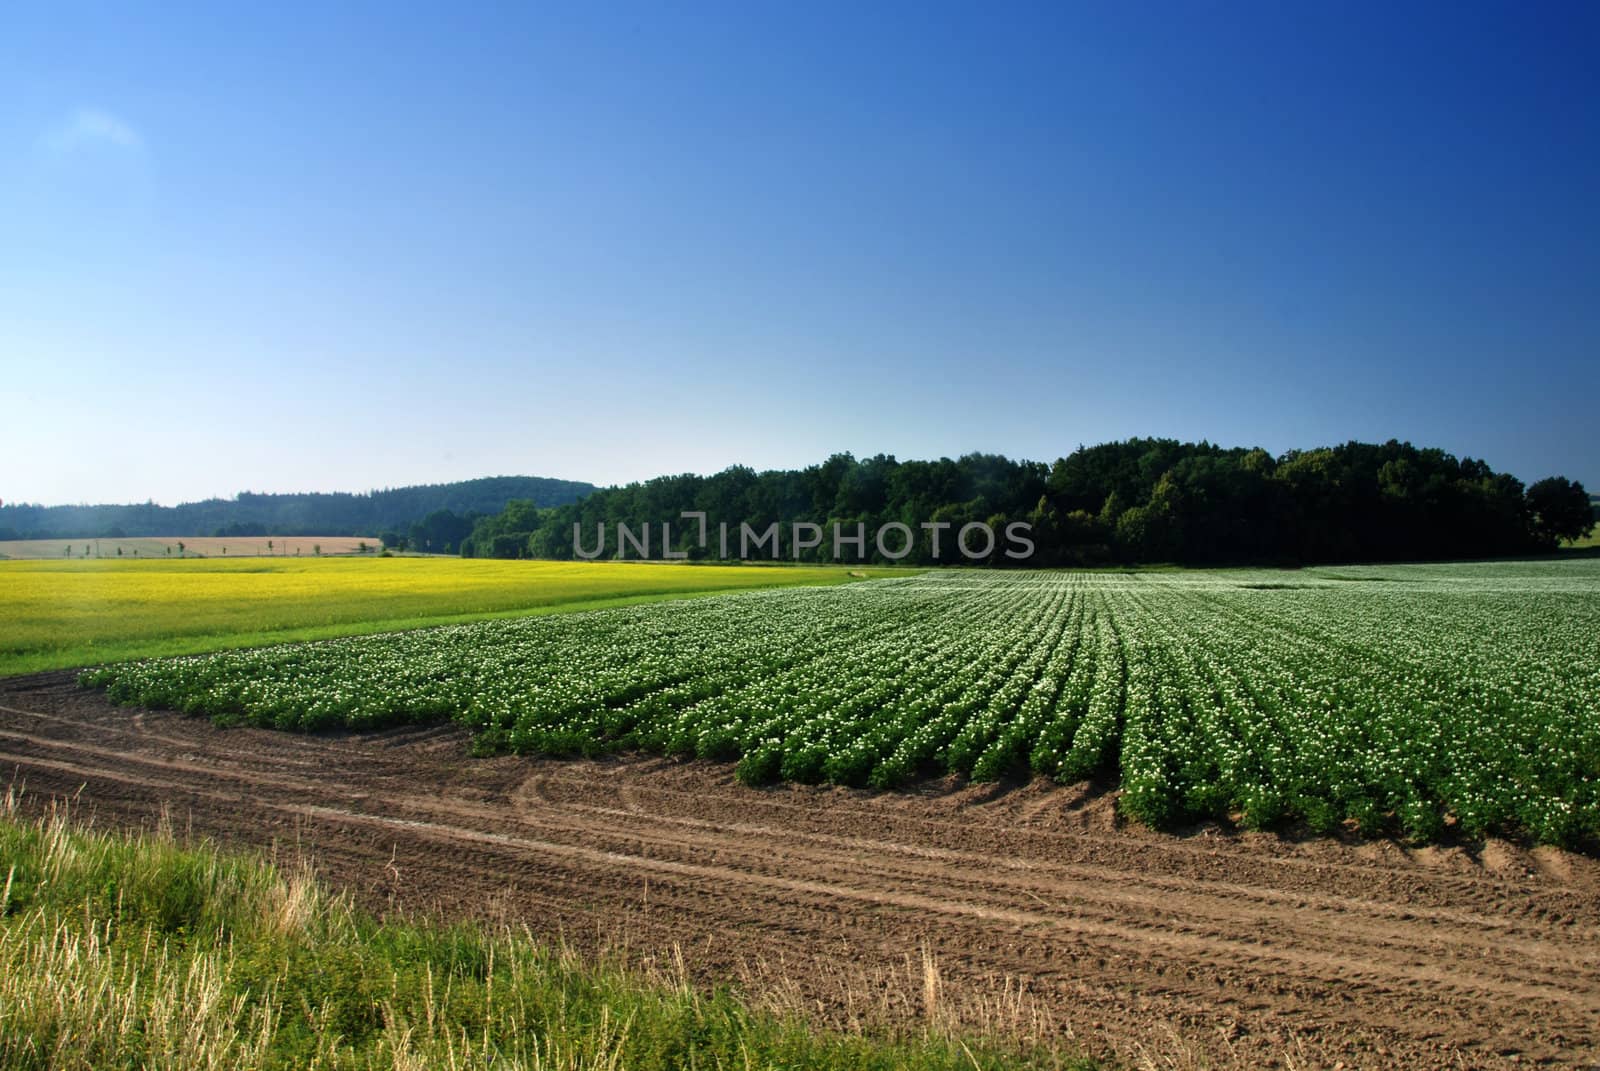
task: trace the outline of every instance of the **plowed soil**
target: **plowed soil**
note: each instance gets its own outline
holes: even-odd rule
[[[175,714],[115,708],[62,673],[0,681],[0,777],[22,783],[34,807],[54,796],[77,795],[77,814],[102,826],[139,826],[164,814],[175,826],[225,842],[307,853],[325,878],[372,906],[516,920],[540,934],[648,960],[677,962],[702,982],[737,981],[757,1000],[837,1024],[940,1020],[1052,1040],[1138,1066],[1468,1067],[1600,1065],[1600,863],[1583,856],[1505,844],[1413,850],[1393,843],[1285,838],[1204,828],[1177,835],[1155,833],[1117,818],[1113,792],[1091,785],[974,786],[942,781],[895,795],[828,788],[744,788],[723,765],[638,757],[593,762],[468,757],[466,734],[455,727],[310,737],[214,726]]]

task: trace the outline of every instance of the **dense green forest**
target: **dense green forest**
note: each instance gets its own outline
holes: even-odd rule
[[[1078,450],[1050,464],[979,454],[933,461],[901,461],[882,455],[860,460],[843,453],[803,470],[757,471],[737,466],[711,476],[678,475],[598,491],[578,501],[551,508],[523,500],[478,521],[461,545],[464,555],[571,559],[575,523],[581,526],[584,549],[594,550],[598,524],[608,535],[603,557],[617,557],[616,523],[657,533],[653,554],[660,557],[660,524],[670,522],[674,546],[692,558],[719,557],[718,525],[819,524],[831,536],[800,559],[829,560],[834,522],[848,534],[865,525],[867,560],[883,560],[869,534],[894,521],[919,535],[907,562],[923,564],[934,560],[924,524],[948,523],[943,561],[961,561],[949,551],[950,534],[975,521],[1000,532],[1013,522],[1029,523],[1036,551],[1025,563],[1004,559],[1000,543],[986,560],[999,564],[1053,565],[1167,561],[1194,564],[1419,560],[1499,556],[1545,551],[1588,530],[1595,517],[1583,485],[1556,476],[1528,486],[1478,460],[1399,442],[1357,443],[1271,455],[1265,451],[1159,439],[1132,439]],[[707,514],[710,545],[698,546],[698,522],[679,518],[687,510]],[[782,557],[794,557],[786,534]]]
[[[0,504],[0,539],[93,538],[187,535],[374,535],[387,529],[407,532],[433,514],[448,513],[455,523],[451,551],[470,527],[459,519],[465,515],[498,513],[512,501],[527,501],[544,508],[568,504],[595,489],[587,483],[539,477],[501,476],[442,484],[412,486],[356,493],[239,494],[235,499],[213,499],[170,507],[153,504],[52,506]]]

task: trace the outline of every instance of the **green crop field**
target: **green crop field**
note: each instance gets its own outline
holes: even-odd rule
[[[946,572],[841,587],[776,591],[546,618],[511,620],[115,666],[84,676],[117,699],[283,728],[357,727],[453,718],[476,729],[482,749],[574,754],[629,748],[734,761],[748,783],[780,779],[889,787],[947,771],[983,780],[1033,773],[1071,782],[1098,775],[1120,780],[1123,810],[1154,825],[1227,817],[1257,828],[1301,822],[1324,832],[1350,825],[1367,834],[1398,832],[1419,840],[1502,832],[1565,845],[1592,842],[1600,827],[1600,561],[1574,561],[1262,571],[1064,572]]]
[[[455,558],[304,558],[299,559],[0,561],[0,676],[118,659],[206,651],[281,641],[374,632],[452,620],[561,611],[730,590],[793,585],[835,584],[895,570],[812,567],[464,560]]]

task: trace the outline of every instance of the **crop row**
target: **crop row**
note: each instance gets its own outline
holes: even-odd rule
[[[739,778],[891,787],[944,771],[983,780],[1034,773],[1070,783],[1092,776],[1120,777],[1124,810],[1156,826],[1217,816],[1261,828],[1299,821],[1327,831],[1351,822],[1367,833],[1400,832],[1418,840],[1509,831],[1568,845],[1600,836],[1600,569],[1588,561],[1553,565],[1440,566],[1310,572],[942,573],[833,588],[782,590],[554,617],[517,619],[108,666],[83,675],[118,700],[280,728],[367,727],[454,719],[473,728],[482,751],[591,755],[626,748],[736,762]]]

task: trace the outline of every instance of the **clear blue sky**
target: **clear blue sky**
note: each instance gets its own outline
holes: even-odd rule
[[[924,458],[980,450],[1050,460],[1081,444],[1145,434],[1284,448],[1391,436],[1481,457],[1526,479],[1558,472],[1600,486],[1600,5],[1206,3],[571,5],[49,3],[0,9],[0,499],[50,502],[180,500],[251,490],[348,490],[512,472],[615,482],[670,472],[805,465],[840,450]]]

